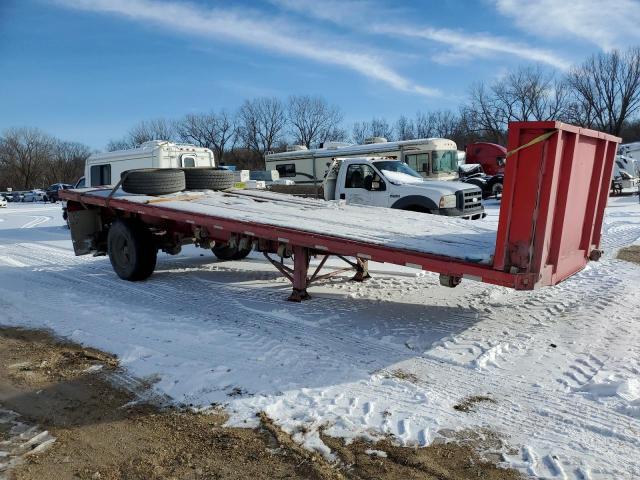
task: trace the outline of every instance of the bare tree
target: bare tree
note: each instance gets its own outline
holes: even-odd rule
[[[162,118],[156,118],[158,119],[145,120],[140,122],[136,125],[128,132],[128,136],[131,145],[137,146],[147,141],[154,140],[173,140],[175,137],[175,132],[171,122]]]
[[[354,122],[352,129],[352,135],[351,135],[353,142],[359,144],[363,144],[366,138],[370,137],[371,135],[370,127],[369,123],[365,121],[366,122]]]
[[[634,120],[626,122],[623,128],[620,133],[620,135],[623,139],[623,143],[627,143],[636,142],[640,141],[640,118]]]
[[[294,140],[297,144],[304,145],[309,148],[327,140],[335,140],[330,136],[336,133],[342,121],[343,116],[339,108],[331,105],[322,97],[305,95],[301,96],[293,96],[289,97],[287,110],[289,122]]]
[[[430,123],[432,126],[433,135],[440,138],[446,138],[450,139],[455,136],[459,128],[460,120],[458,116],[453,112],[449,110],[439,111],[433,112],[429,115],[430,119]]]
[[[434,127],[433,123],[434,117],[430,114],[426,114],[422,112],[418,112],[416,115],[415,124],[415,134],[417,138],[430,138],[434,136]]]
[[[106,146],[106,151],[112,151],[138,147],[145,142],[153,140],[164,140],[171,141],[176,139],[176,133],[172,122],[163,118],[156,118],[158,119],[143,120],[130,129],[124,137],[120,139],[110,139]]]
[[[46,181],[44,177],[47,167],[48,160],[52,157],[53,149],[55,142],[53,138],[36,128],[10,128],[0,138],[0,164],[5,182],[16,182],[16,185],[7,185],[20,188],[29,189],[38,186],[43,186]]]
[[[122,138],[120,139],[113,139],[109,140],[105,148],[108,152],[132,148],[133,146],[127,138]]]
[[[264,155],[265,152],[271,151],[281,138],[286,124],[286,113],[283,104],[279,99],[264,97],[245,101],[238,113],[238,121],[239,125],[238,132],[240,137],[248,149],[259,155]]]
[[[236,136],[237,129],[236,120],[223,110],[217,114],[216,113],[202,114],[188,114],[180,120],[175,123],[175,129],[177,137],[183,142],[192,143],[202,147],[213,149],[217,161],[222,161],[229,144],[233,144]]]
[[[396,136],[397,140],[410,140],[416,138],[415,133],[415,128],[414,124],[412,120],[407,118],[407,117],[403,115],[398,118],[396,122],[395,127]]]
[[[616,135],[620,134],[627,119],[631,118],[640,108],[640,47],[630,49],[624,53],[613,51],[592,56],[580,66],[573,68],[567,76],[567,80],[573,91],[574,102],[571,112],[574,121],[578,121],[585,126],[592,127]]]
[[[45,176],[47,185],[60,182],[65,183],[73,183],[84,174],[84,169],[86,160],[91,154],[91,149],[86,145],[76,142],[63,141],[57,140],[53,146],[53,153],[49,161],[48,168]]]
[[[349,135],[345,129],[340,126],[337,126],[332,129],[327,131],[321,143],[324,143],[328,141],[336,141],[345,142],[349,140]]]
[[[393,138],[393,130],[385,118],[373,118],[370,124],[371,133],[373,137],[383,137],[392,140]]]
[[[464,113],[477,133],[502,144],[505,140],[509,121],[559,120],[566,119],[569,111],[568,87],[565,82],[556,80],[553,74],[547,74],[538,67],[522,67],[487,87],[484,83],[479,83],[472,86],[469,103],[464,107]]]

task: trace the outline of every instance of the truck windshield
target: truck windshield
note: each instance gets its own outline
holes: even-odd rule
[[[441,172],[451,172],[457,170],[457,151],[454,150],[432,151],[432,168],[434,173]]]
[[[382,171],[398,172],[403,174],[422,179],[422,177],[412,169],[405,163],[398,161],[378,161],[373,164]]]

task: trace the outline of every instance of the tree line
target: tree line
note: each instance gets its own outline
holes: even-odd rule
[[[263,168],[263,157],[266,152],[284,150],[287,144],[297,144],[312,148],[328,141],[343,141],[361,143],[368,137],[384,137],[390,140],[405,140],[417,138],[442,137],[454,140],[460,147],[475,141],[488,141],[506,145],[508,122],[515,121],[558,120],[622,136],[625,142],[640,140],[640,47],[623,52],[617,51],[595,54],[560,76],[534,65],[521,67],[491,82],[477,82],[470,87],[467,99],[457,110],[443,110],[404,115],[392,121],[380,116],[345,127],[343,110],[319,96],[295,95],[287,98],[263,97],[247,100],[233,113],[225,110],[186,114],[178,119],[161,118],[139,121],[122,138],[109,141],[106,147],[108,151],[138,146],[146,141],[158,139],[189,143],[212,149],[219,162],[255,169]],[[28,187],[54,179],[72,181],[82,172],[80,166],[90,152],[88,148],[77,143],[61,142],[33,129],[9,129],[0,139],[0,186],[13,178],[17,185]]]
[[[0,138],[0,190],[4,191],[10,187],[16,190],[24,190],[36,188],[45,188],[54,183],[72,183],[84,174],[84,165],[92,150],[87,146],[77,142],[61,140],[51,136],[36,128],[8,128]]]

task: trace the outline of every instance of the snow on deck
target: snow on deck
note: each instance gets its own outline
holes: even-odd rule
[[[446,256],[472,262],[490,264],[494,253],[496,238],[496,228],[481,220],[473,221],[379,207],[349,205],[339,202],[301,198],[270,192],[234,190],[230,192],[203,192],[202,198],[186,201],[182,200],[168,201],[155,204],[159,207],[278,227],[282,227],[349,240],[430,254]],[[142,195],[133,195],[118,191],[113,197],[141,204],[159,198]],[[110,191],[99,190],[83,192],[105,197]],[[166,198],[185,196],[181,193],[162,197]]]

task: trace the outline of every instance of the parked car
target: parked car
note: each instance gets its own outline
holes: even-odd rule
[[[75,183],[76,184],[70,187],[70,188],[74,189],[85,188],[86,184],[84,175]],[[67,204],[67,202],[63,200],[62,203],[62,215],[64,220],[68,223]]]
[[[57,183],[50,186],[46,191],[47,196],[50,202],[53,203],[59,201],[59,194],[58,196],[60,190],[68,189],[74,186],[70,184],[61,183]]]
[[[26,202],[47,201],[48,198],[46,192],[42,190],[32,190],[30,191],[25,193],[22,199],[22,202]]]
[[[11,193],[10,200],[12,202],[19,202],[23,201],[24,196],[25,192],[21,192],[17,191]]]

